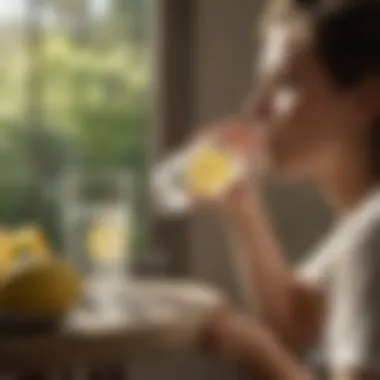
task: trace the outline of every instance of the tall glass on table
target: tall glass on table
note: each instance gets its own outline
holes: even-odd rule
[[[113,315],[120,311],[126,292],[130,275],[131,253],[132,207],[132,192],[130,176],[126,172],[118,170],[109,170],[105,171],[86,173],[75,171],[66,173],[62,186],[63,210],[63,221],[66,255],[81,273],[86,281],[90,305],[102,314]]]

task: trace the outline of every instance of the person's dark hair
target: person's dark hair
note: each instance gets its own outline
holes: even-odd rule
[[[319,58],[325,65],[331,74],[337,86],[342,89],[348,89],[358,84],[364,79],[373,75],[380,75],[380,0],[277,0],[277,11],[281,8],[283,15],[285,9],[292,13],[298,13],[306,17],[310,24],[314,33],[316,51]],[[380,114],[373,122],[370,150],[374,173],[380,180]]]

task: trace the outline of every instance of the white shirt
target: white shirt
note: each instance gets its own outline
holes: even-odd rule
[[[361,369],[380,370],[380,190],[376,190],[351,214],[343,220],[312,254],[299,268],[299,273],[302,278],[317,285],[325,287],[328,295],[328,311],[323,340],[323,353],[327,360],[329,368],[334,370]]]

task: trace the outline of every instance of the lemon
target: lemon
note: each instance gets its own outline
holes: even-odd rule
[[[12,314],[46,317],[63,315],[69,311],[78,301],[82,293],[81,281],[74,271],[62,260],[54,259],[44,261],[40,261],[22,268],[22,270],[14,272],[3,285],[0,291],[0,306],[3,310]]]
[[[124,242],[126,241],[126,232],[124,226],[115,226],[103,225],[100,223],[99,225],[94,227],[90,229],[88,237],[87,246],[88,251],[91,258],[98,261],[104,261],[113,260],[118,258],[122,255],[124,246]]]
[[[26,254],[35,259],[46,259],[52,256],[52,250],[49,246],[42,232],[38,227],[31,226],[22,228],[14,233],[13,241],[14,243],[15,256],[19,255]]]
[[[188,187],[191,193],[202,196],[207,196],[215,193],[229,181],[233,168],[233,162],[230,154],[226,152],[216,150],[216,149],[210,146],[211,147],[203,147],[199,149],[190,160],[185,176]]]
[[[0,233],[0,284],[4,282],[8,276],[10,274],[14,259],[13,250],[13,242],[11,237],[7,231],[2,230]]]

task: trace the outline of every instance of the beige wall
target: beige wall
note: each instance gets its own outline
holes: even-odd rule
[[[252,85],[252,76],[256,43],[254,36],[254,25],[259,16],[260,6],[259,1],[247,0],[198,0],[197,51],[195,62],[195,78],[196,118],[198,122],[209,121],[237,111],[240,103]],[[269,208],[276,229],[285,248],[291,258],[297,257],[310,247],[326,228],[329,222],[329,214],[314,190],[303,186],[269,186],[267,191]],[[193,219],[191,234],[192,248],[189,263],[191,273],[201,278],[214,283],[228,291],[233,298],[245,302],[242,296],[242,286],[236,272],[234,249],[227,249],[228,245],[225,230],[213,215],[199,215]]]

